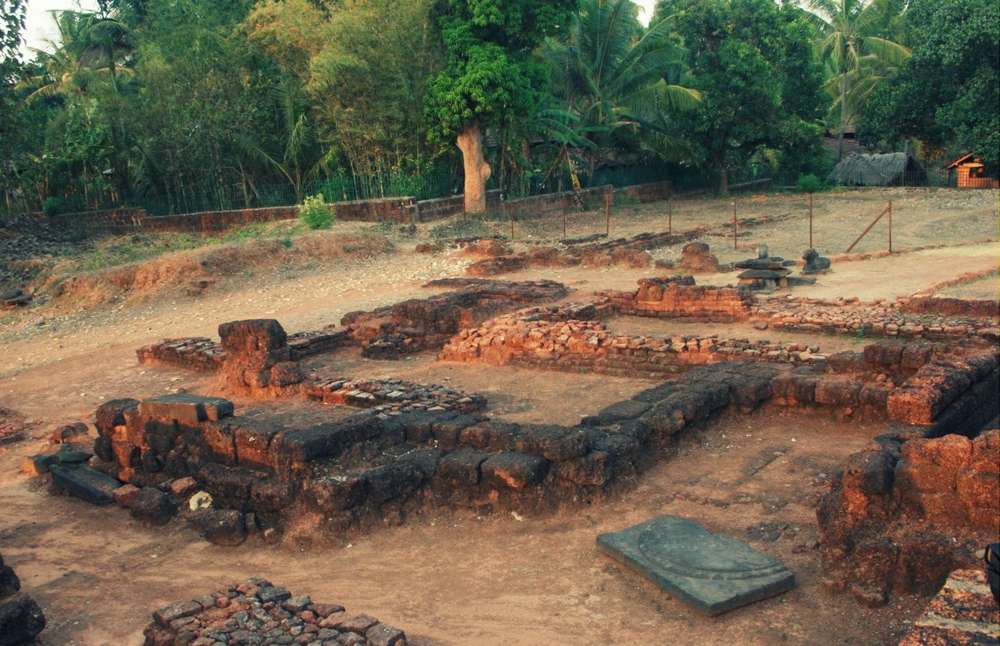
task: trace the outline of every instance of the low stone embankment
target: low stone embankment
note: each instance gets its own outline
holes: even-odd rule
[[[704,233],[704,228],[694,230],[681,233],[644,233],[629,238],[575,245],[537,247],[524,252],[510,253],[508,249],[495,248],[498,253],[469,265],[466,271],[471,276],[492,276],[532,268],[581,266],[596,267],[625,266],[635,268],[645,268],[653,265],[653,259],[648,250],[677,244],[694,239]]]
[[[428,288],[451,287],[453,291],[421,299],[412,299],[368,312],[352,312],[342,318],[340,325],[286,335],[283,329],[272,333],[283,339],[289,351],[273,361],[295,361],[350,345],[361,345],[364,357],[389,359],[424,350],[440,348],[448,338],[464,327],[473,325],[499,313],[534,303],[559,299],[568,294],[568,289],[559,283],[545,280],[517,282],[471,279],[446,279],[427,283]],[[166,340],[139,348],[136,353],[140,363],[162,363],[207,372],[219,370],[226,361],[227,353],[223,344],[203,336]]]
[[[674,375],[691,366],[730,360],[800,363],[824,358],[802,345],[720,338],[716,335],[703,337],[693,336],[657,337],[619,335],[612,332],[600,321],[585,319],[595,316],[598,311],[593,305],[536,307],[491,320],[476,328],[463,330],[446,344],[439,355],[442,360],[485,363],[492,365],[515,365],[571,372],[593,372],[612,375],[648,378],[662,378]]]
[[[977,338],[992,341],[1000,340],[1000,321],[993,315],[982,317],[966,314],[955,316],[929,312],[913,313],[909,305],[878,301],[867,303],[852,299],[831,300],[802,298],[788,296],[759,300],[753,310],[752,318],[776,329],[817,333],[933,339]]]
[[[290,591],[261,578],[254,577],[241,584],[233,584],[214,592],[189,601],[177,602],[153,612],[153,620],[144,631],[145,646],[174,646],[178,644],[214,645],[263,644],[300,644],[314,646],[406,646],[407,638],[403,631],[364,614],[349,614],[342,605],[334,603],[316,603],[307,595],[293,595]]]
[[[848,590],[861,601],[875,606],[885,602],[890,592],[934,592],[954,568],[979,566],[983,546],[998,539],[997,520],[1000,516],[1000,430],[990,430],[972,439],[958,434],[928,439],[899,433],[878,438],[878,444],[852,456],[834,479],[830,492],[822,498],[817,514],[821,535],[822,564],[830,586]]]

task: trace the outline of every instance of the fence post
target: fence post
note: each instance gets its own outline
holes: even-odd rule
[[[887,206],[888,212],[888,242],[889,252],[891,255],[893,251],[892,248],[892,200],[890,199]]]
[[[507,211],[510,221],[510,238],[513,243],[515,236],[515,225],[514,214],[510,207],[505,202],[505,208]]]
[[[672,203],[673,197],[672,192],[668,197],[668,206],[667,204],[668,212],[668,235],[672,233]]]
[[[809,193],[809,247],[810,249],[814,248],[813,239],[813,193]]]
[[[733,239],[734,246],[734,250],[738,248],[738,243],[737,239],[738,235],[738,228],[736,212],[736,204],[735,200],[731,202],[732,210]]]
[[[562,216],[563,224],[563,240],[566,240],[567,236],[567,213],[565,209],[564,208]]]
[[[606,236],[610,238],[610,220],[611,206],[613,199],[613,189],[607,187],[604,192],[604,207],[606,223]]]

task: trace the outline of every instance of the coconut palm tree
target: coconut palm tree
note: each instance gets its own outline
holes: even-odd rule
[[[702,99],[697,91],[672,82],[678,77],[681,66],[680,48],[671,32],[672,17],[659,18],[644,31],[637,18],[637,6],[630,0],[583,0],[564,43],[548,42],[547,55],[559,88],[572,111],[579,115],[580,123],[592,132],[613,134],[623,129],[645,129],[664,134],[662,123],[671,110],[691,108]],[[591,177],[602,149],[612,148],[609,136],[605,138],[589,156]]]
[[[809,0],[807,8],[821,23],[822,36],[817,44],[817,51],[831,71],[830,87],[835,97],[833,110],[839,111],[838,144],[838,159],[842,156],[844,131],[858,108],[877,83],[888,75],[894,67],[903,64],[910,56],[910,49],[879,34],[890,12],[902,10],[902,5],[894,0]]]

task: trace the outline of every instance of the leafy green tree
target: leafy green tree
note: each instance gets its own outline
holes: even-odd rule
[[[465,211],[482,213],[486,208],[486,183],[492,171],[484,155],[483,127],[502,127],[537,111],[544,102],[546,77],[544,65],[533,58],[533,50],[548,36],[557,34],[567,27],[576,0],[437,0],[435,13],[441,32],[445,53],[445,69],[430,80],[426,114],[432,123],[431,138],[440,143],[453,137],[463,156]]]
[[[22,67],[19,52],[25,20],[25,3],[21,0],[0,0],[0,151],[7,151],[8,159],[0,159],[0,186],[5,202],[9,205],[13,204],[14,196],[14,177],[16,173],[13,157],[18,147],[18,135],[21,128],[21,107],[18,103],[15,86]]]
[[[992,172],[1000,169],[1000,65],[1000,6],[994,0],[914,0],[907,14],[908,29],[913,43],[913,54],[893,82],[877,88],[865,107],[858,134],[869,144],[897,144],[907,138],[915,138],[930,146],[946,149],[953,153],[974,152],[981,157]]]
[[[754,157],[775,160],[783,154],[814,154],[819,142],[820,129],[816,123],[821,110],[822,72],[808,48],[803,46],[802,37],[809,30],[800,11],[790,6],[779,7],[771,0],[687,0],[678,7],[678,31],[684,42],[693,86],[703,93],[704,99],[689,115],[679,115],[676,121],[679,136],[687,137],[697,147],[699,163],[719,172],[719,191],[728,191],[729,171],[749,162]]]
[[[671,31],[672,17],[656,17],[645,31],[637,20],[637,6],[630,0],[584,0],[572,22],[565,43],[550,41],[547,53],[551,65],[555,91],[571,106],[594,144],[588,155],[589,175],[593,176],[595,166],[601,157],[612,156],[627,143],[614,135],[639,129],[656,132],[661,150],[666,150],[666,129],[660,125],[668,121],[673,111],[693,108],[702,99],[698,91],[667,81],[679,76],[683,66],[681,49]]]
[[[424,142],[426,131],[423,108],[428,77],[439,68],[440,56],[439,38],[430,13],[433,0],[360,0],[323,9],[309,0],[287,0],[260,3],[245,22],[250,38],[290,74],[298,78],[309,100],[308,118],[326,149],[323,166],[332,167],[345,163],[356,177],[375,178],[376,185],[362,187],[365,194],[385,194],[381,179],[387,172],[420,169],[426,155]]]
[[[822,22],[823,35],[818,44],[819,55],[826,61],[832,72],[828,90],[835,98],[831,111],[839,112],[838,137],[838,159],[842,156],[844,131],[854,119],[859,108],[877,84],[894,73],[896,67],[904,63],[911,53],[905,46],[883,37],[904,7],[898,0],[809,0],[808,7]]]

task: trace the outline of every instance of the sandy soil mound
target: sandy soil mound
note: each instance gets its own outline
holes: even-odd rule
[[[171,289],[181,288],[197,291],[218,280],[265,269],[300,267],[312,262],[369,258],[392,250],[392,244],[384,237],[368,235],[348,235],[325,232],[315,232],[288,240],[261,240],[171,253],[148,260],[66,277],[54,274],[37,290],[62,304],[87,307],[118,299],[137,300]]]

